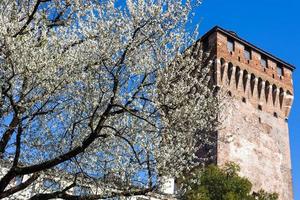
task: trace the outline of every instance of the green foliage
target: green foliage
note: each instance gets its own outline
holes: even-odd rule
[[[253,195],[255,199],[260,200],[277,200],[278,198],[278,194],[276,193],[271,193],[271,194],[264,191],[265,190],[261,190],[256,193],[254,191]]]
[[[202,170],[195,171],[189,179],[188,177],[186,191],[184,195],[184,200],[277,200],[279,196],[275,193],[269,194],[262,190],[256,193],[251,193],[252,184],[247,178],[241,177],[237,174],[240,170],[239,166],[233,163],[228,163],[222,168],[212,165],[211,165]]]

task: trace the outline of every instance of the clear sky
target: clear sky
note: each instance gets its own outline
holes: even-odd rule
[[[226,29],[235,31],[238,35],[251,43],[296,66],[296,69],[293,75],[295,92],[294,90],[295,98],[291,114],[289,119],[291,154],[292,158],[293,186],[295,200],[300,200],[300,138],[299,134],[300,128],[299,114],[300,110],[300,55],[300,0],[240,0],[204,0],[202,5],[196,11],[195,21],[200,22],[200,33],[204,33],[214,26],[218,25]]]

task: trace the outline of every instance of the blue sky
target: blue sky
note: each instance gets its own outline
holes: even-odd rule
[[[233,30],[241,37],[276,56],[296,66],[296,69],[293,75],[294,79],[295,97],[291,114],[289,118],[290,139],[293,174],[293,182],[294,196],[295,200],[300,200],[300,139],[299,134],[300,128],[299,117],[297,116],[300,111],[300,55],[300,0],[253,0],[249,1],[243,0],[204,0],[202,5],[196,11],[195,21],[200,22],[200,34],[204,33],[214,26],[218,25],[226,29]]]

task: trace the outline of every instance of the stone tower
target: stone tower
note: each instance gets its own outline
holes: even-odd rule
[[[277,192],[280,196],[280,200],[293,200],[291,169],[288,123],[287,121],[293,101],[293,85],[292,78],[293,66],[257,47],[241,38],[234,32],[225,30],[219,27],[214,27],[201,38],[204,50],[209,49],[215,61],[214,70],[214,77],[215,83],[231,97],[231,107],[223,111],[222,129],[217,134],[218,139],[215,154],[215,161],[219,166],[231,160],[241,166],[241,175],[248,177],[253,184],[254,190],[262,188],[269,192]]]

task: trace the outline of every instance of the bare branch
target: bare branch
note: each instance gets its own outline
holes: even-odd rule
[[[13,194],[23,190],[27,188],[29,186],[35,181],[36,181],[39,176],[39,174],[34,174],[29,178],[25,181],[26,182],[20,183],[20,184],[5,191],[0,193],[0,198],[3,198],[8,197]]]

